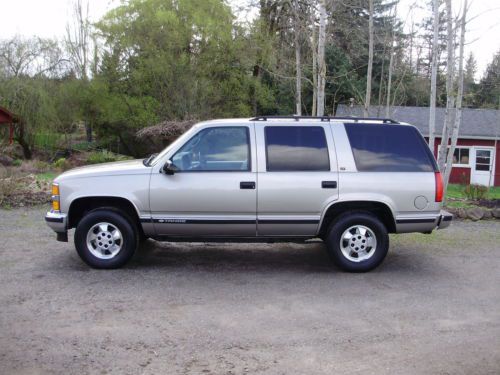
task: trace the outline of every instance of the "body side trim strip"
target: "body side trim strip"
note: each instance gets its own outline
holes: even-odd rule
[[[232,219],[198,219],[176,218],[159,218],[141,218],[140,221],[145,223],[149,223],[151,222],[161,224],[318,224],[320,220],[288,219]]]
[[[420,219],[397,219],[396,222],[398,224],[407,224],[426,223],[434,223],[436,220],[436,218],[422,218]]]

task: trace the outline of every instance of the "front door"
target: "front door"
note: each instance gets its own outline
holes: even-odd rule
[[[246,126],[220,126],[203,128],[175,152],[170,158],[177,171],[172,175],[161,173],[153,173],[150,186],[150,203],[153,222],[157,235],[174,236],[256,236],[256,168],[252,159],[255,141],[253,123]]]
[[[472,168],[471,179],[471,183],[480,185],[489,186],[493,184],[494,172],[492,169],[494,165],[494,154],[493,149],[483,148],[474,148],[474,158]]]

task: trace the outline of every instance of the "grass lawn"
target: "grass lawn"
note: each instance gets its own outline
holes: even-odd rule
[[[52,181],[58,174],[54,172],[46,172],[42,173],[38,173],[36,176],[38,180],[43,181]]]
[[[447,198],[452,198],[463,199],[467,198],[463,191],[464,187],[464,186],[457,184],[450,184],[448,185],[447,194]],[[488,199],[500,199],[500,187],[490,187],[489,191],[487,192],[486,197]]]

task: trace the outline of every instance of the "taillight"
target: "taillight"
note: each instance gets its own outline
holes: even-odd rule
[[[435,195],[435,202],[442,202],[443,198],[443,192],[444,188],[443,185],[443,181],[442,176],[440,172],[435,172],[435,186],[436,190]]]

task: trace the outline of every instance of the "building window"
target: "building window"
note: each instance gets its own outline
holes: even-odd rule
[[[453,165],[469,165],[469,161],[470,149],[468,148],[455,148],[453,158]]]
[[[456,147],[454,151],[453,158],[453,166],[464,167],[469,167],[470,165],[470,148],[468,147]],[[450,147],[448,145],[447,159]],[[441,147],[442,146],[439,146],[439,151]]]
[[[477,171],[490,171],[491,163],[491,151],[489,150],[476,150],[476,165],[475,167]]]

